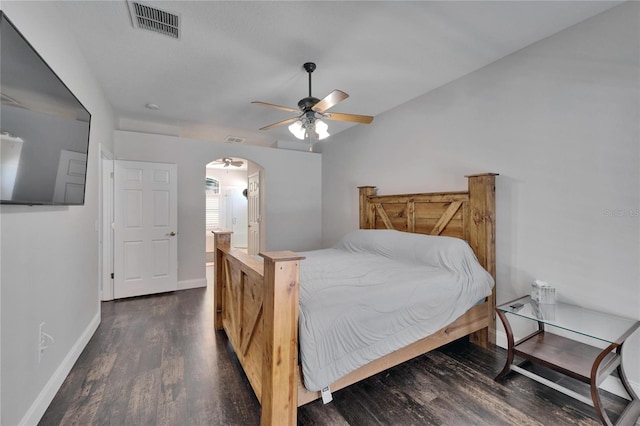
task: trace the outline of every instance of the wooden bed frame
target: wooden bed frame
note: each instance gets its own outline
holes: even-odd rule
[[[231,232],[215,232],[215,249],[214,320],[216,330],[224,329],[262,407],[261,425],[295,425],[297,420],[297,407],[319,398],[321,392],[312,392],[303,387],[298,357],[299,268],[303,256],[287,251],[260,253],[263,261],[231,247]],[[394,229],[407,232],[458,237],[467,240],[482,265],[495,279],[495,174],[468,175],[468,191],[376,196],[375,186],[360,187],[360,229]],[[492,294],[484,302],[472,308],[449,325],[430,336],[365,365],[330,385],[332,392],[465,336],[475,343],[485,347],[495,343],[495,285]]]

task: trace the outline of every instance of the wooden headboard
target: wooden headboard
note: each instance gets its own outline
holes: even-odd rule
[[[360,205],[359,215],[360,229],[393,229],[407,232],[455,237],[465,239],[474,251],[481,265],[495,278],[495,180],[496,172],[476,175],[468,175],[468,190],[464,191],[391,195],[376,195],[376,187],[370,186],[359,187]],[[495,306],[496,286],[489,298],[493,323],[489,328],[489,341],[495,343]]]

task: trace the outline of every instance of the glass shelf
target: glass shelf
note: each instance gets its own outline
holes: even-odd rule
[[[564,303],[544,304],[533,302],[528,295],[496,307],[497,313],[504,326],[508,341],[507,358],[504,367],[494,380],[499,381],[511,371],[517,372],[590,405],[594,407],[603,424],[613,425],[600,399],[598,386],[616,369],[621,383],[629,397],[629,402],[620,415],[616,424],[635,424],[640,417],[640,401],[630,385],[622,367],[622,347],[625,341],[640,325],[640,321],[595,311]],[[590,385],[590,399],[584,395],[538,375],[513,363],[516,355],[529,361],[551,369]],[[538,330],[515,342],[513,333],[508,317],[513,315],[538,322]],[[553,333],[546,333],[546,326],[553,327],[608,343],[604,349]]]
[[[529,295],[516,300],[508,302],[496,308],[502,312],[541,322],[545,324],[606,342],[613,343],[617,341],[635,325],[638,321],[630,319],[583,308],[577,306],[559,302],[552,304],[540,304],[532,301]]]

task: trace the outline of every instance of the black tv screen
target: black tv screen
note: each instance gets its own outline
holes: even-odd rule
[[[84,205],[89,134],[91,115],[5,15],[0,10],[0,90],[1,94],[0,131],[1,142],[0,161],[1,181],[0,204],[50,205]]]

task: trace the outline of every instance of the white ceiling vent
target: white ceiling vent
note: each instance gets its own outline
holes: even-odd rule
[[[149,6],[141,2],[135,1],[127,1],[129,7],[132,23],[134,27],[151,31],[171,37],[176,39],[180,39],[180,31],[179,27],[180,15]]]
[[[246,141],[246,138],[238,137],[229,135],[225,138],[225,142],[230,143],[234,143],[238,144],[243,143]]]

